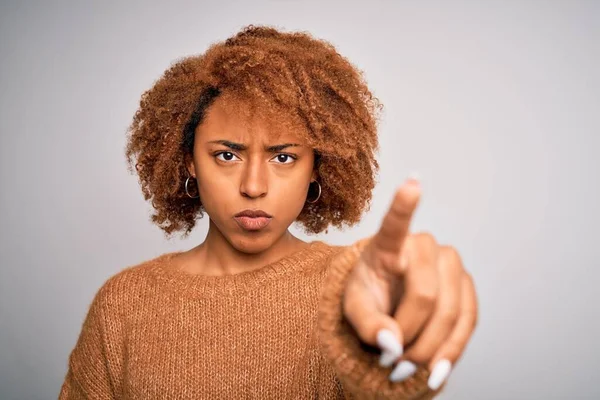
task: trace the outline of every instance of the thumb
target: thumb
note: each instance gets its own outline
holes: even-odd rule
[[[381,314],[379,324],[382,328],[376,329],[376,339],[378,347],[382,350],[379,362],[382,367],[389,367],[395,363],[403,354],[402,336],[396,321],[388,315]]]
[[[360,301],[358,297],[354,297],[354,301],[349,295],[344,302],[344,313],[347,319],[354,329],[361,340],[366,344],[377,347],[381,350],[381,355],[379,363],[383,367],[390,367],[403,353],[403,336],[400,328],[396,320],[392,317],[378,310],[368,301]]]

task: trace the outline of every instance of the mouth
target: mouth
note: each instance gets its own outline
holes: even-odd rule
[[[261,210],[245,210],[233,216],[240,227],[245,230],[250,231],[256,231],[260,230],[264,228],[271,222],[272,216],[265,212]]]

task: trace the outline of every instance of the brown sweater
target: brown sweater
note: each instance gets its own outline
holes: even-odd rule
[[[364,346],[342,316],[341,299],[345,281],[365,240],[348,247],[339,247],[316,241],[306,248],[257,270],[226,276],[192,275],[174,268],[170,260],[177,252],[167,253],[123,270],[106,281],[96,295],[90,307],[77,342],[69,357],[68,370],[58,399],[236,399],[240,398],[283,399],[325,398],[430,399],[436,394],[427,388],[428,373],[423,367],[412,377],[401,383],[391,383],[387,378],[391,370],[378,367],[378,351]]]

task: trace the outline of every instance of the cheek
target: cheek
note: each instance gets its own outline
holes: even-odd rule
[[[237,192],[234,181],[236,180],[228,179],[221,174],[210,165],[205,163],[197,168],[198,185],[200,198],[205,209],[210,216],[212,211],[213,215],[227,205],[227,199],[232,198]]]
[[[295,219],[304,206],[311,176],[310,171],[306,173],[301,173],[295,176],[284,179],[280,177],[275,178],[269,188],[269,192],[274,206],[278,209],[280,215],[286,215],[286,219]]]
[[[284,203],[292,201],[297,202],[303,200],[303,197],[308,187],[308,180],[304,178],[300,179],[280,179],[274,180],[269,189],[270,194],[275,198],[280,199],[279,203]]]

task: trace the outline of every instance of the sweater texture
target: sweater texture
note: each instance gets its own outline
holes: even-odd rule
[[[428,371],[420,366],[415,375],[402,382],[392,383],[388,379],[391,369],[378,366],[379,350],[362,344],[342,313],[342,298],[345,282],[367,239],[350,246],[332,246],[317,240],[305,248],[259,269],[234,275],[216,276],[195,275],[176,269],[170,260],[180,252],[171,252],[126,268],[107,280],[96,294],[89,308],[76,344],[69,356],[67,373],[59,395],[59,400],[76,399],[379,399],[431,399],[438,393],[427,388]]]

